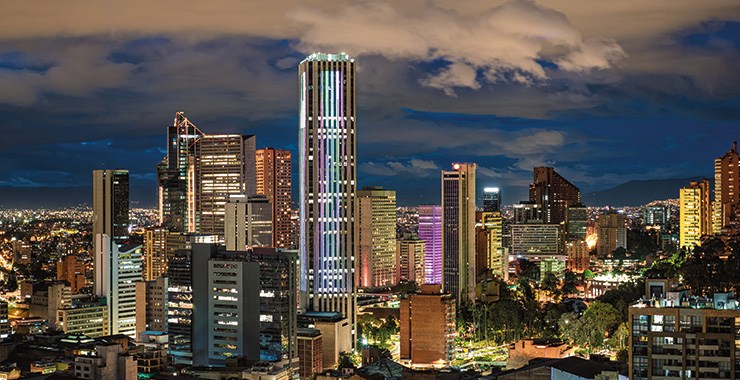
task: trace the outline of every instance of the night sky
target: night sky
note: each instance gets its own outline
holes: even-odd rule
[[[740,3],[733,1],[443,1],[347,2],[217,1],[195,2],[171,1],[50,1],[3,1],[0,47],[0,187],[71,187],[89,185],[93,168],[129,168],[132,184],[150,186],[152,192],[138,200],[152,206],[156,200],[155,165],[164,155],[166,126],[172,123],[175,111],[183,111],[203,132],[257,134],[257,148],[267,146],[297,150],[297,63],[310,52],[348,52],[358,64],[358,185],[384,186],[398,191],[399,205],[439,202],[440,172],[456,161],[478,163],[478,186],[502,186],[506,205],[525,198],[533,166],[550,165],[585,191],[605,189],[633,179],[681,178],[712,174],[714,158],[723,154],[740,135]]]

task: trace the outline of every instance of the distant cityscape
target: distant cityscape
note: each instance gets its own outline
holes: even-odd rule
[[[358,125],[356,86],[358,72],[354,58],[344,53],[313,53],[298,63],[298,155],[283,147],[260,147],[256,135],[212,134],[206,125],[196,125],[197,116],[176,110],[172,124],[163,127],[165,157],[150,164],[157,175],[157,209],[131,207],[130,188],[136,180],[125,167],[93,170],[91,206],[57,210],[0,210],[0,379],[33,378],[66,379],[381,379],[740,379],[740,305],[735,293],[740,290],[740,172],[737,143],[727,141],[728,151],[705,165],[714,170],[714,178],[689,181],[675,189],[675,196],[632,207],[589,206],[582,201],[580,189],[551,166],[533,166],[528,199],[508,199],[506,192],[478,176],[475,162],[451,162],[439,172],[439,203],[399,207],[395,189],[373,186],[357,187]]]

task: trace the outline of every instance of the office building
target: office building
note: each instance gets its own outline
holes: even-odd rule
[[[566,240],[571,241],[578,241],[586,239],[587,231],[587,209],[585,205],[579,203],[571,205],[567,208],[566,227]]]
[[[301,328],[311,327],[319,330],[321,334],[321,341],[323,364],[323,369],[335,368],[338,362],[340,352],[350,352],[352,349],[352,328],[351,321],[340,314],[335,312],[316,312],[310,311],[298,316],[298,323]]]
[[[196,231],[198,234],[224,236],[224,222],[225,206],[231,195],[256,195],[256,180],[255,149],[256,139],[254,135],[244,135],[230,134],[228,135],[205,135],[198,140],[195,146],[195,214],[190,216],[195,219],[189,221],[189,231]]]
[[[514,205],[514,215],[513,222],[516,224],[526,224],[524,223],[543,224],[543,215],[542,211],[541,206],[534,202],[526,201],[522,201],[519,203]]]
[[[74,297],[69,307],[57,310],[57,329],[62,331],[66,334],[73,334],[82,335],[93,338],[111,335],[109,328],[109,308],[104,299],[95,297],[85,297]]]
[[[477,271],[475,257],[475,210],[476,188],[475,184],[476,164],[461,164],[455,163],[452,171],[442,171],[442,205],[443,237],[442,241],[443,253],[443,289],[453,295],[458,300],[475,300],[475,292]]]
[[[569,240],[566,244],[567,266],[568,270],[577,273],[582,273],[589,268],[590,260],[588,245],[585,240]]]
[[[160,224],[169,231],[178,232],[192,231],[188,223],[190,218],[194,220],[195,206],[195,183],[194,172],[196,142],[204,135],[191,121],[185,117],[184,112],[177,112],[172,125],[167,127],[167,154],[157,166],[158,184],[158,207]]]
[[[664,229],[668,224],[670,217],[670,209],[664,206],[648,206],[643,209],[643,223],[647,226],[657,227],[660,229]]]
[[[110,244],[121,242],[128,238],[129,230],[129,174],[127,170],[93,170],[93,236],[100,234],[107,234],[110,238]]]
[[[124,245],[120,246],[111,242],[110,236],[103,234],[94,235],[96,249],[94,257],[94,294],[99,297],[104,297],[109,307],[109,330],[112,335],[123,334],[132,338],[136,338],[136,282],[142,281],[142,245]]]
[[[566,263],[563,259],[556,257],[548,257],[542,259],[539,263],[540,277],[540,281],[542,281],[550,274],[554,275],[557,279],[562,279],[565,272],[566,267]]]
[[[715,183],[714,192],[714,201],[712,207],[712,222],[711,233],[716,234],[722,233],[723,229],[739,222],[737,217],[740,212],[740,183],[740,170],[737,146],[737,142],[734,142],[731,150],[715,160],[714,165],[714,177]]]
[[[273,240],[271,246],[279,248],[292,248],[292,228],[291,223],[292,183],[291,179],[292,169],[291,152],[287,150],[277,150],[273,148],[265,148],[256,151],[256,193],[267,197],[272,207],[272,234]]]
[[[323,371],[322,336],[320,331],[314,328],[299,328],[297,332],[297,349],[299,361],[299,377],[302,379],[310,379],[315,374]]]
[[[425,284],[425,266],[426,242],[420,239],[416,236],[409,236],[398,240],[396,245],[398,261],[397,267],[398,271],[398,282],[405,281],[415,282],[417,284]]]
[[[422,285],[419,293],[410,295],[401,300],[400,311],[400,356],[402,363],[414,367],[445,367],[452,361],[454,352],[454,341],[456,334],[456,305],[454,297],[450,294],[443,293],[440,285]]]
[[[618,248],[627,248],[627,237],[626,218],[623,214],[617,213],[601,214],[597,218],[598,233],[597,242],[597,254],[602,257],[608,257]]]
[[[476,265],[479,275],[488,272],[504,280],[508,279],[508,249],[503,246],[503,219],[500,212],[484,212],[476,212]]]
[[[269,247],[273,245],[272,207],[267,197],[259,196],[231,195],[228,202],[225,206],[225,219],[224,236],[226,249],[230,251],[245,250],[254,247]]]
[[[356,230],[358,234],[359,248],[357,260],[358,264],[357,287],[377,287],[394,285],[396,281],[396,192],[392,190],[385,190],[381,187],[366,187],[357,193]]]
[[[565,222],[567,217],[567,208],[580,202],[580,190],[574,185],[561,176],[551,167],[535,167],[533,184],[530,185],[530,201],[536,203],[542,211],[542,222],[546,224],[559,224]]]
[[[140,281],[136,283],[137,310],[136,317],[136,326],[137,336],[146,331],[167,332],[167,321],[168,317],[167,304],[167,291],[169,278],[161,276],[154,280]]]
[[[193,252],[191,248],[175,250],[169,257],[168,276],[169,285],[167,295],[167,306],[169,343],[168,354],[171,355],[173,364],[193,365],[193,358],[192,349],[193,315],[194,304],[193,299]]]
[[[166,275],[167,265],[166,244],[169,233],[164,227],[149,227],[144,232],[143,257],[143,276],[145,281],[152,281],[159,277]]]
[[[693,248],[691,247],[701,245],[701,238],[710,233],[711,220],[710,205],[709,201],[710,197],[709,192],[710,187],[707,178],[700,181],[691,181],[689,186],[684,187],[680,189],[679,200],[680,211],[679,220],[679,241],[680,247]]]
[[[41,284],[33,289],[29,310],[29,316],[42,318],[47,321],[49,328],[53,330],[59,329],[57,322],[57,314],[58,310],[71,307],[72,296],[71,287],[64,281]]]
[[[483,212],[501,212],[501,193],[499,187],[486,187],[483,191]]]
[[[512,247],[511,254],[532,261],[539,261],[545,258],[559,256],[563,255],[561,226],[554,224],[511,224]]]
[[[418,209],[418,237],[426,242],[425,249],[425,273],[424,277],[427,284],[442,284],[442,233],[443,229],[442,218],[442,207],[437,205],[421,205]]]
[[[86,284],[85,273],[85,267],[83,262],[78,255],[67,255],[59,260],[56,265],[57,269],[57,280],[66,281],[70,284],[72,294],[78,293],[80,289],[84,288]]]
[[[740,364],[737,354],[740,350],[740,311],[737,300],[727,293],[717,293],[711,298],[687,296],[685,292],[669,292],[647,303],[641,302],[629,307],[629,319],[631,335],[629,341],[629,371],[630,379],[729,379],[736,378],[740,372]]]
[[[356,311],[354,257],[358,254],[355,223],[356,169],[356,140],[355,61],[345,54],[329,54],[317,53],[307,57],[299,65],[300,102],[299,115],[299,172],[301,237],[300,248],[301,272],[300,276],[301,309],[306,310],[339,312],[350,320],[354,327]],[[354,339],[350,337],[350,344],[354,345]]]

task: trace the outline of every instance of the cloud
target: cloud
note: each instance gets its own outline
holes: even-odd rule
[[[405,163],[394,161],[389,161],[384,163],[372,162],[368,162],[360,165],[361,170],[366,174],[378,176],[409,176],[419,178],[428,177],[441,169],[432,161],[417,159],[412,159]]]

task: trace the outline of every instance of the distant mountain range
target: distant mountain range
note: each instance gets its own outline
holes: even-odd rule
[[[638,206],[643,205],[655,200],[676,199],[679,195],[679,189],[687,185],[690,181],[699,179],[702,177],[693,177],[689,178],[675,179],[635,180],[629,181],[610,189],[587,193],[583,193],[581,198],[583,203],[588,206]]]
[[[679,188],[685,186],[692,180],[696,180],[701,177],[692,177],[679,179],[633,180],[622,184],[610,189],[587,193],[582,193],[582,202],[588,206],[636,206],[643,205],[652,201],[677,198]],[[80,187],[52,188],[34,188],[0,187],[0,209],[30,209],[37,208],[56,209],[76,206],[84,204],[91,206],[92,186],[82,186]],[[144,184],[139,186],[132,186],[130,196],[133,201],[132,207],[156,207],[156,189],[150,184]]]

